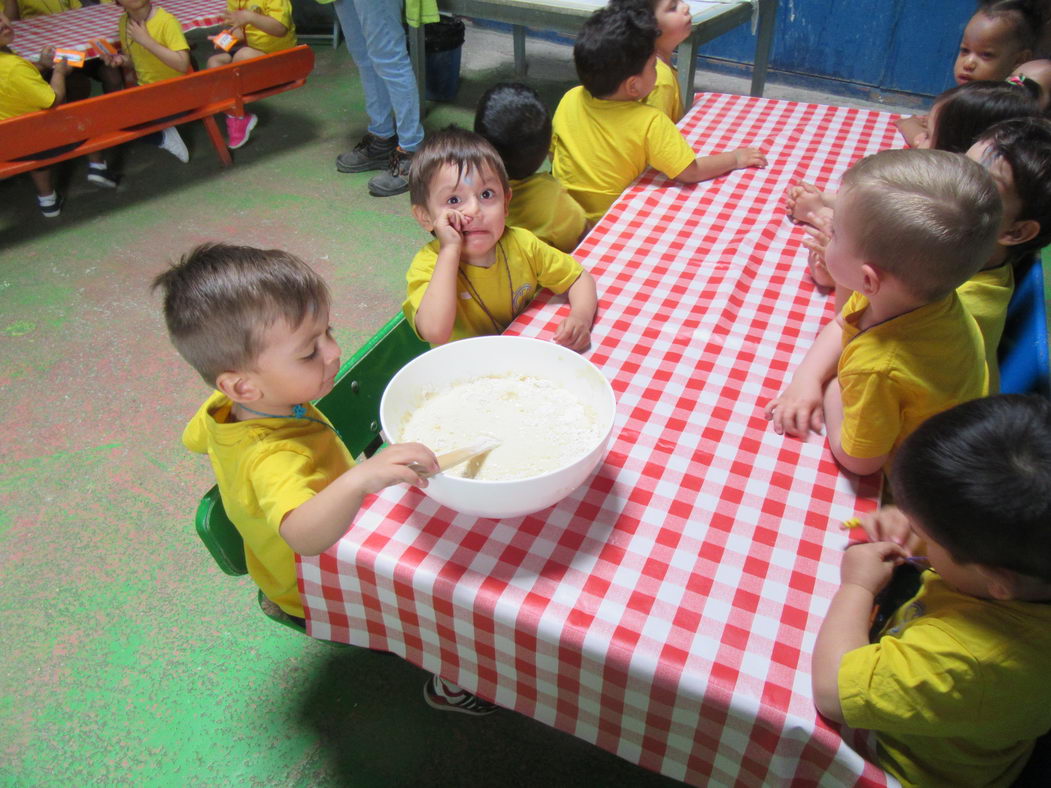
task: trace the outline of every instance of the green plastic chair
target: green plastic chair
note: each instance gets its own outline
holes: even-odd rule
[[[429,345],[418,338],[404,316],[400,314],[389,321],[343,364],[332,391],[316,404],[330,421],[353,456],[370,456],[383,445],[379,422],[379,405],[382,394],[391,378],[409,361],[429,349]],[[243,539],[225,512],[217,486],[213,486],[201,499],[196,509],[195,524],[197,534],[221,570],[231,576],[247,575]],[[268,599],[260,590],[257,596],[258,603],[266,615],[281,624],[302,633],[306,628]]]

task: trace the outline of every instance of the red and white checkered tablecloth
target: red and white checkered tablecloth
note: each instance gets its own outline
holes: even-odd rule
[[[90,42],[95,39],[103,38],[115,44],[119,43],[118,20],[123,10],[116,2],[82,7],[56,14],[12,21],[15,35],[10,47],[18,55],[36,61],[43,46],[51,46],[84,50],[89,58],[99,54]],[[178,19],[184,31],[221,24],[224,18],[227,4],[225,0],[164,0],[154,5],[164,8]]]
[[[370,499],[342,540],[322,556],[300,559],[300,582],[311,635],[394,652],[497,703],[587,740],[642,766],[694,784],[746,785],[802,783],[884,785],[893,780],[861,757],[871,741],[863,733],[842,732],[817,717],[811,695],[810,658],[818,627],[837,586],[840,553],[848,540],[837,523],[875,506],[877,484],[840,473],[821,437],[802,441],[775,435],[762,417],[762,405],[780,389],[833,309],[808,280],[801,230],[788,223],[779,202],[788,184],[799,177],[834,188],[846,167],[863,155],[897,145],[890,114],[731,95],[703,94],[681,125],[695,149],[704,154],[761,142],[770,162],[766,170],[747,169],[695,186],[678,186],[650,170],[617,202],[576,253],[598,282],[600,308],[588,356],[612,382],[619,404],[610,453],[595,475],[562,503],[532,516],[500,521],[465,516],[437,505],[416,489],[392,488]],[[545,296],[510,328],[510,333],[549,339],[566,308],[561,298]]]

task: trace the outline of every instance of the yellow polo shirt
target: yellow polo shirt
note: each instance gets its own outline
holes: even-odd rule
[[[127,33],[127,25],[128,17],[126,13],[119,18],[118,27],[123,52],[131,58],[139,86],[149,84],[184,75],[184,73],[171,68],[142,46],[130,39]],[[180,24],[174,15],[155,5],[146,23],[146,29],[155,41],[173,51],[189,50],[189,46],[184,35]]]
[[[989,374],[989,394],[999,393],[1000,385],[998,358],[998,350],[1005,325],[1007,309],[1015,288],[1014,269],[1010,262],[994,268],[980,271],[956,290],[961,302],[977,323],[984,341]]]
[[[659,110],[636,101],[616,101],[594,98],[580,85],[564,94],[553,117],[552,154],[552,172],[567,191],[584,209],[589,220],[596,221],[647,166],[652,166],[670,178],[678,176],[696,159],[696,155],[670,118]]]
[[[512,193],[506,225],[528,229],[543,241],[564,252],[572,252],[585,229],[587,220],[583,209],[550,173],[537,173],[524,179],[509,181]]]
[[[31,63],[20,56],[7,52],[0,52],[0,119],[10,118],[36,111],[50,108],[54,104],[56,96],[53,90]]]
[[[35,17],[61,13],[68,10],[77,9],[82,7],[80,0],[17,0],[21,20]]]
[[[279,37],[273,36],[251,25],[245,27],[245,42],[247,46],[265,53],[277,52],[288,49],[296,45],[297,37],[292,15],[292,8],[289,0],[228,0],[227,7],[229,11],[242,10],[250,10],[273,18],[287,28],[286,35]]]
[[[658,57],[656,61],[657,79],[654,89],[644,98],[644,103],[657,109],[666,114],[676,124],[684,115],[684,106],[678,82],[678,74],[676,69]]]

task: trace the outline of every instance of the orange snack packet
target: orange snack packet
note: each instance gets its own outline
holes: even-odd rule
[[[56,48],[53,62],[57,63],[63,60],[67,62],[70,66],[77,68],[81,68],[85,65],[86,55],[85,51],[67,48]]]

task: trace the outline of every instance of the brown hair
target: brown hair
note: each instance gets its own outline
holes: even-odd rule
[[[486,139],[477,133],[455,126],[451,126],[427,137],[413,156],[409,175],[411,204],[425,207],[429,197],[431,181],[438,170],[449,164],[456,166],[461,177],[465,171],[489,168],[497,175],[506,195],[510,189],[505,167],[498,153]]]
[[[942,298],[977,272],[993,252],[1002,213],[1002,204],[993,179],[983,167],[961,155],[937,150],[888,150],[867,157],[852,166],[844,176],[841,194],[850,199],[855,217],[864,223],[855,232],[857,251],[877,267],[892,275],[917,295],[931,301]]]
[[[152,288],[162,290],[164,315],[171,341],[183,358],[212,386],[222,372],[249,368],[264,349],[262,336],[270,326],[282,318],[292,327],[298,327],[307,316],[316,316],[330,305],[329,291],[322,278],[300,259],[282,250],[268,250],[218,243],[207,243],[195,248],[154,279]]]

